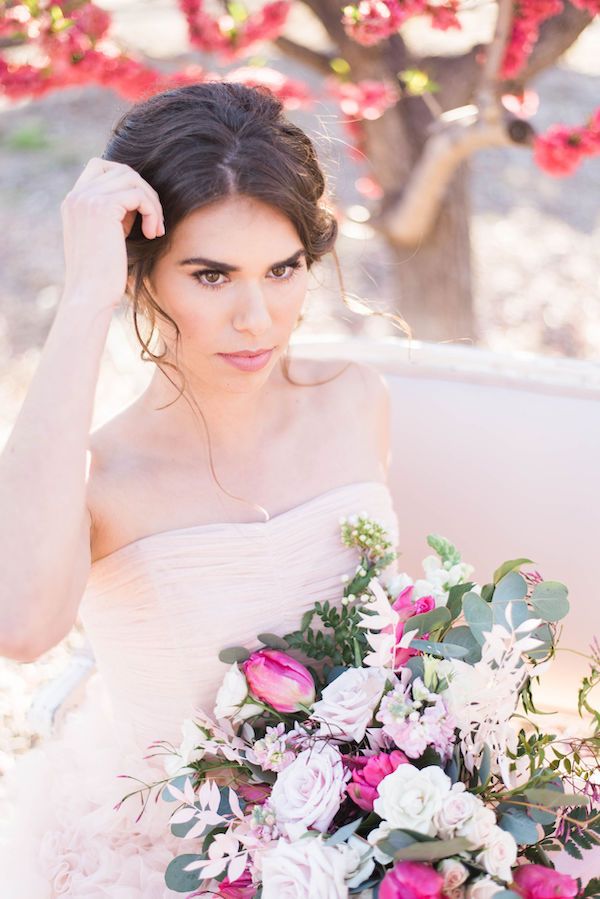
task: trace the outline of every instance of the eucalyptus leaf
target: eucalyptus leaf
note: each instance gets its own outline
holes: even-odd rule
[[[407,668],[412,672],[413,679],[417,677],[424,679],[424,661],[422,656],[413,656],[406,661],[402,667]]]
[[[463,609],[466,621],[477,642],[482,646],[485,641],[484,632],[491,632],[493,621],[493,614],[491,606],[473,592],[468,592],[463,599]]]
[[[417,636],[425,634],[444,627],[451,623],[451,619],[450,612],[444,607],[439,607],[428,612],[413,616],[405,623],[404,627],[405,631],[417,630]]]
[[[394,857],[396,852],[411,845],[415,842],[415,838],[402,830],[392,830],[385,838],[377,843],[377,848],[389,856]]]
[[[469,627],[461,625],[450,629],[446,635],[449,644],[462,646],[467,650],[467,654],[464,658],[464,661],[469,664],[474,664],[481,659],[481,646],[472,633]]]
[[[395,860],[418,861],[435,861],[450,857],[464,851],[468,850],[470,846],[469,842],[464,838],[455,838],[448,840],[435,840],[420,843],[416,842],[398,850],[394,856]]]
[[[354,834],[364,819],[362,816],[354,821],[347,824],[338,829],[335,833],[325,840],[327,845],[335,845],[345,841]]]
[[[588,807],[590,798],[582,795],[560,793],[557,789],[550,788],[531,788],[524,792],[527,801],[548,808],[553,808],[577,806]]]
[[[507,889],[506,890],[502,889],[493,893],[494,899],[521,899],[521,895],[511,890]]]
[[[494,572],[493,579],[495,585],[508,573],[520,567],[524,564],[535,564],[532,560],[525,558],[521,558],[513,560],[506,561]]]
[[[531,632],[530,637],[535,639],[541,641],[541,645],[528,651],[527,654],[532,660],[544,659],[550,652],[554,643],[554,639],[552,631],[549,624],[544,623]]]
[[[461,614],[464,594],[470,591],[474,585],[473,581],[463,584],[457,584],[451,587],[449,591],[446,606],[451,616],[451,620],[455,620]]]
[[[569,610],[569,602],[567,598],[568,591],[565,585],[556,581],[544,581],[537,584],[532,592],[531,599],[532,604],[539,617],[546,621],[556,622],[565,617]]]
[[[510,571],[497,584],[492,597],[493,621],[496,623],[508,628],[508,620],[506,616],[507,606],[511,603],[511,616],[513,628],[527,619],[528,615],[527,603],[523,601],[527,595],[527,583],[523,577],[515,571]]]
[[[200,882],[201,870],[187,872],[183,870],[187,865],[199,859],[199,853],[194,854],[186,854],[175,857],[168,865],[165,872],[165,881],[168,888],[176,892],[189,892],[197,888]]]
[[[326,679],[327,684],[332,683],[335,679],[348,670],[347,666],[340,665],[336,665],[331,668],[328,673]]]
[[[244,647],[235,646],[224,649],[220,651],[218,656],[220,661],[226,664],[242,663],[250,657],[250,652]]]
[[[481,761],[478,772],[479,783],[484,786],[486,785],[490,777],[491,769],[491,755],[489,747],[486,743],[483,748]]]
[[[262,633],[258,635],[258,640],[269,648],[282,651],[285,651],[289,649],[289,645],[286,640],[279,636],[271,633]]]
[[[444,642],[437,642],[414,638],[410,644],[410,648],[418,649],[421,652],[446,659],[464,659],[468,654],[468,649],[457,644],[452,644]]]
[[[277,778],[276,772],[263,770],[257,765],[246,760],[245,759],[244,765],[258,778],[264,783],[270,784],[274,784]]]
[[[531,845],[539,842],[540,837],[536,823],[530,818],[524,810],[511,809],[501,816],[498,823],[501,829],[510,833],[518,844],[523,845]]]

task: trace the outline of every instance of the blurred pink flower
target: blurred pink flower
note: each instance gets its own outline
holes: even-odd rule
[[[223,899],[252,899],[256,892],[256,887],[252,882],[252,878],[249,871],[245,870],[239,878],[232,882],[227,878],[222,880],[219,887],[219,896]]]
[[[347,787],[347,792],[351,799],[362,809],[366,811],[372,811],[374,801],[378,794],[377,787],[384,777],[393,772],[400,765],[408,762],[407,757],[400,750],[395,750],[390,753],[382,753],[369,757],[355,756],[343,757],[352,773],[352,780]]]
[[[570,876],[537,864],[529,864],[518,867],[514,873],[514,884],[517,893],[526,899],[563,899],[570,899],[578,895],[578,886],[576,880]]]
[[[413,601],[412,594],[415,586],[411,584],[401,591],[391,607],[399,614],[400,620],[396,626],[395,641],[399,643],[404,633],[406,623],[412,617],[431,611],[436,607],[435,598],[431,596],[422,596]],[[404,665],[409,658],[418,654],[418,650],[398,647],[395,653],[394,667],[398,668]],[[410,630],[409,624],[406,630]],[[422,635],[426,639],[427,635]]]
[[[408,862],[399,862],[386,875],[382,881],[379,892],[379,899],[442,899],[443,876],[428,865],[422,863]]]
[[[315,699],[315,687],[313,679],[307,668],[285,653],[272,649],[263,649],[253,653],[242,666],[251,692],[255,697],[269,705],[277,711],[284,713],[292,713],[312,704]]]

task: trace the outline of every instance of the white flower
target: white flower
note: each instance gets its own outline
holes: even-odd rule
[[[364,738],[366,729],[373,717],[374,712],[380,701],[387,682],[390,677],[390,671],[382,668],[358,668],[352,667],[345,671],[323,689],[321,699],[314,704],[312,717],[321,722],[318,733],[359,742]]]
[[[253,703],[245,703],[248,696],[248,685],[245,677],[235,662],[228,670],[216,695],[214,711],[215,719],[220,720],[227,718],[237,721],[241,721],[261,712],[261,707]]]
[[[346,863],[344,855],[334,846],[327,846],[320,837],[307,836],[290,843],[280,839],[274,847],[267,850],[262,859],[263,899],[343,899],[347,899],[348,889],[345,879],[346,871]]]
[[[482,864],[488,873],[508,883],[512,880],[511,870],[517,859],[517,845],[513,835],[495,825],[486,843],[485,848],[477,857],[477,861]]]
[[[192,719],[185,719],[182,724],[181,728],[183,739],[179,747],[177,755],[170,754],[166,755],[163,763],[166,772],[169,777],[174,777],[179,773],[185,773],[191,763],[202,759],[206,750],[202,747],[196,748],[198,744],[202,741],[202,734]]]
[[[456,829],[455,836],[465,838],[473,849],[481,848],[487,844],[496,825],[496,818],[495,814],[491,808],[487,807],[479,800],[475,804],[472,816]]]
[[[357,887],[368,879],[374,869],[375,863],[373,856],[373,848],[363,839],[354,834],[345,842],[337,844],[337,848],[342,854],[345,860],[346,868],[345,878],[347,886],[351,889]]]
[[[374,857],[376,861],[383,865],[387,865],[393,861],[393,857],[384,852],[379,848],[378,843],[387,838],[393,829],[388,822],[382,820],[378,827],[370,831],[367,836],[368,842],[372,845]]]
[[[487,876],[479,879],[467,887],[467,899],[492,899],[497,893],[502,892],[504,888]]]
[[[435,836],[434,816],[439,812],[452,785],[447,775],[438,766],[427,766],[420,770],[409,764],[403,764],[380,782],[378,789],[379,795],[374,802],[374,811],[393,827],[414,830],[429,836]]]
[[[291,839],[295,839],[311,827],[322,832],[327,830],[340,806],[345,794],[345,785],[351,774],[344,769],[342,757],[336,748],[324,742],[303,751],[279,775],[273,787],[270,799],[270,803],[276,814],[278,824]]]
[[[442,806],[435,816],[434,823],[437,834],[443,839],[449,839],[453,837],[458,829],[464,825],[474,814],[478,798],[466,791],[464,783],[457,783],[452,786],[451,791],[444,796]]]
[[[458,896],[464,892],[462,886],[469,876],[469,870],[457,859],[452,858],[445,859],[439,864],[438,871],[444,876],[442,891],[445,896]]]

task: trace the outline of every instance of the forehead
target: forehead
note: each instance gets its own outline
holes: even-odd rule
[[[173,235],[173,251],[178,257],[200,255],[239,266],[257,261],[276,260],[290,255],[302,246],[297,230],[291,221],[276,208],[259,200],[244,196],[234,196],[210,204],[194,211],[179,223]]]

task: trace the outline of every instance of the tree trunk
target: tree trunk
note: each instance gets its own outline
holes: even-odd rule
[[[395,262],[391,277],[391,287],[395,308],[410,326],[415,339],[439,341],[466,339],[476,343],[478,336],[471,281],[471,260],[468,167],[463,163],[450,186],[433,231],[419,247],[412,249],[389,245]]]

